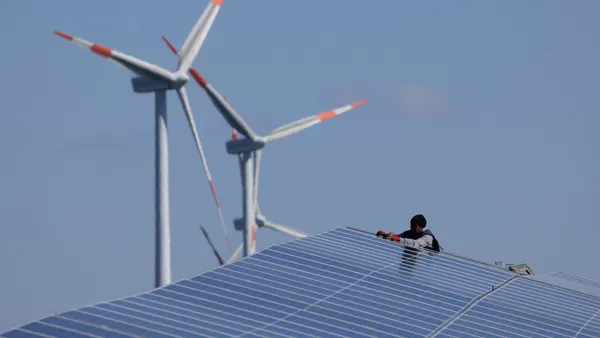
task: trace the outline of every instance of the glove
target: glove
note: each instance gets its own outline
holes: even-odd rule
[[[377,237],[381,236],[384,239],[390,239],[388,240],[399,242],[401,238],[392,232],[387,233],[382,230],[379,230],[376,234]]]
[[[377,236],[381,236],[384,239],[389,239],[391,233],[393,236],[393,233],[392,232],[388,233],[385,232],[381,230],[380,229],[377,233]]]
[[[394,232],[389,232],[391,233],[386,234],[386,237],[384,238],[390,239],[388,240],[399,242],[401,238],[393,233]]]

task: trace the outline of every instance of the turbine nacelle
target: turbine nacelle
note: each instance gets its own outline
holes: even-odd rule
[[[189,77],[184,74],[175,73],[175,81],[159,80],[140,76],[131,78],[132,88],[135,93],[151,93],[160,91],[177,90],[181,88],[186,84],[189,79]]]
[[[262,149],[266,144],[263,137],[258,137],[256,141],[246,138],[239,139],[233,140],[226,142],[226,149],[228,154],[240,154],[250,152],[254,152]]]
[[[255,219],[255,223],[258,228],[268,228],[275,231],[294,237],[299,238],[304,238],[309,236],[304,233],[292,228],[274,223],[268,220],[265,216],[261,214],[257,214]],[[239,231],[243,231],[245,227],[245,222],[244,218],[238,218],[233,221],[235,229]]]
[[[238,218],[233,221],[234,225],[234,229],[238,231],[243,231],[245,227],[245,220],[242,218]],[[258,224],[256,224],[260,227],[262,225]]]
[[[135,93],[152,93],[160,91],[164,91],[171,90],[172,86],[169,82],[160,80],[155,80],[144,77],[135,77],[131,79],[132,88]]]
[[[234,222],[234,229],[238,231],[243,231],[245,227],[245,222],[244,218],[236,218],[238,219],[234,219],[233,224]],[[256,225],[260,228],[265,226],[266,217],[262,215],[256,215],[255,222]]]

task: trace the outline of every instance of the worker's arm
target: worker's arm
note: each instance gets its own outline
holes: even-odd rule
[[[411,239],[403,238],[400,239],[400,243],[409,247],[418,248],[424,248],[428,246],[432,246],[433,238],[431,235],[425,235],[420,238],[416,240]]]

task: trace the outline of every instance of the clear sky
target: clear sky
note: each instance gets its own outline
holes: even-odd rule
[[[600,196],[598,144],[600,56],[598,11],[600,2],[592,0],[470,1],[360,1],[356,0],[294,1],[269,0],[257,1],[226,0],[194,65],[230,102],[258,133],[265,133],[282,124],[365,98],[370,103],[342,116],[265,148],[259,191],[261,210],[272,220],[313,234],[346,225],[369,230],[403,231],[414,213],[424,213],[445,250],[485,261],[528,262],[537,274],[561,270],[600,281],[596,240],[600,235],[596,212]],[[132,93],[128,72],[51,34],[55,28],[174,70],[178,62],[159,38],[164,34],[179,48],[208,1],[0,1],[1,82],[0,165],[0,332],[38,318],[75,307],[147,291],[153,287],[154,231],[154,144],[153,96]],[[171,190],[173,280],[187,278],[216,266],[216,262],[197,225],[204,224],[223,255],[227,255],[226,243],[193,140],[175,93],[168,95]],[[235,158],[224,152],[230,129],[193,81],[187,89],[234,246],[242,240],[229,221],[241,215],[241,187]],[[258,232],[258,250],[291,238],[266,229]]]

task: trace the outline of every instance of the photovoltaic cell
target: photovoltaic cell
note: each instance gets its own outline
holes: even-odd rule
[[[600,336],[599,318],[600,298],[521,276],[501,268],[448,254],[411,249],[350,228],[338,228],[312,237],[294,240],[268,248],[243,259],[149,292],[65,312],[17,328],[2,335],[8,337],[270,337],[502,337],[589,337]]]

